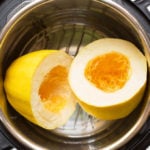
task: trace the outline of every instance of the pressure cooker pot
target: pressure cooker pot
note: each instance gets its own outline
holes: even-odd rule
[[[1,32],[0,37],[0,90],[0,120],[6,128],[21,144],[29,149],[36,149],[71,150],[79,150],[118,149],[134,137],[146,121],[149,115],[150,107],[150,42],[145,32],[137,20],[126,10],[119,5],[112,1],[106,0],[58,0],[37,0],[31,2],[22,8],[11,17]],[[146,89],[142,101],[134,111],[128,116],[122,119],[114,120],[112,121],[100,120],[93,117],[84,112],[81,107],[77,105],[76,111],[67,123],[62,127],[52,130],[43,129],[31,123],[13,109],[7,100],[3,84],[6,71],[10,64],[17,58],[27,53],[38,50],[45,49],[52,49],[63,50],[71,56],[76,56],[80,49],[89,43],[98,39],[105,38],[105,37],[118,38],[128,40],[136,45],[146,57],[148,66],[147,81]]]

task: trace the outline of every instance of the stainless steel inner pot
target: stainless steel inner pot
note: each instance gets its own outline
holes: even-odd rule
[[[2,31],[0,37],[0,84],[0,119],[9,132],[21,143],[25,146],[32,149],[73,150],[84,150],[113,149],[119,148],[128,142],[140,129],[148,117],[150,108],[150,50],[150,43],[144,31],[135,18],[125,10],[114,2],[110,0],[106,0],[102,1],[98,0],[40,0],[36,0],[27,5],[15,14],[8,22]],[[127,117],[123,119],[112,121],[108,121],[98,120],[88,115],[78,106],[75,113],[65,126],[52,131],[46,130],[32,124],[21,116],[11,107],[7,101],[3,87],[3,82],[6,71],[12,61],[23,54],[41,49],[53,49],[64,50],[68,53],[73,56],[77,54],[81,47],[97,39],[103,38],[104,37],[110,37],[126,39],[134,43],[145,55],[148,61],[147,87],[142,101],[136,110]]]

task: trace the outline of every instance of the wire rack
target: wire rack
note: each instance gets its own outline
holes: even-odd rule
[[[91,26],[84,24],[79,23],[73,24],[60,25],[60,24],[47,28],[44,28],[44,25],[40,21],[39,24],[34,25],[36,29],[42,29],[40,33],[36,34],[30,39],[24,47],[20,54],[21,55],[27,51],[33,51],[41,49],[51,49],[62,50],[74,57],[79,52],[82,47],[93,41],[107,36],[104,32],[97,30]],[[106,121],[97,119],[89,115],[85,112],[82,109],[79,105],[75,106],[77,107],[75,112],[67,123],[63,126],[57,129],[52,131],[55,134],[62,136],[71,138],[75,138],[88,137],[104,130],[110,126],[113,122],[114,121]]]

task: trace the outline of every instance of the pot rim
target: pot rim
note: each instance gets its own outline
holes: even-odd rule
[[[127,10],[115,2],[111,0],[93,0],[97,2],[103,3],[112,9],[116,9],[114,10],[122,14],[128,21],[132,23],[133,26],[137,29],[137,33],[139,34],[141,38],[141,42],[143,43],[144,47],[144,51],[147,56],[148,65],[149,73],[150,71],[150,41],[146,33],[136,18],[131,15]],[[50,2],[54,0],[38,0],[34,1],[34,0],[33,1],[25,6],[16,13],[6,24],[2,30],[0,34],[0,50],[2,47],[6,37],[9,32],[13,27],[22,17],[33,9],[42,5]],[[107,146],[107,149],[115,149],[120,147],[125,144],[135,136],[137,132],[138,132],[146,121],[149,116],[150,110],[150,95],[149,93],[147,103],[144,109],[142,114],[138,120],[130,130],[122,137],[116,142],[112,144]],[[36,144],[29,140],[24,138],[20,133],[20,132],[15,129],[12,124],[9,120],[4,114],[1,108],[0,109],[0,119],[3,124],[10,133],[20,142],[24,145],[33,149],[43,149],[43,147],[42,147],[36,143]],[[1,94],[0,96],[5,102],[3,94]],[[148,88],[149,90],[150,88],[150,83]]]

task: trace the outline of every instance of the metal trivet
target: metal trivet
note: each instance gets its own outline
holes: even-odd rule
[[[37,24],[33,24],[37,30],[41,30],[42,32],[34,35],[32,39],[30,39],[26,45],[24,47],[20,54],[21,56],[24,53],[41,49],[54,49],[66,51],[69,55],[73,56],[77,55],[78,51],[85,45],[97,39],[99,39],[107,36],[105,30],[101,30],[105,32],[102,32],[91,27],[91,28],[85,24],[77,24],[79,23],[72,24],[72,23],[65,25],[58,24],[48,28],[45,28],[44,24],[39,20]],[[90,137],[88,136],[94,135],[99,132],[101,132],[109,127],[115,121],[107,121],[96,119],[85,112],[82,109],[78,104],[75,112],[67,123],[63,126],[57,129],[52,131],[55,134],[66,137],[73,138]]]

